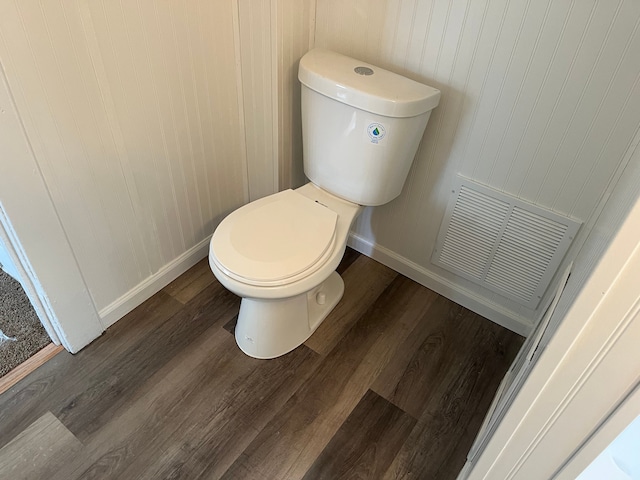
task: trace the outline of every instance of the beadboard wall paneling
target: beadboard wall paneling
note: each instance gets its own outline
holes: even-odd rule
[[[249,2],[237,0],[239,23],[239,54],[242,74],[241,79],[245,128],[246,150],[248,166],[249,198],[253,201],[278,191],[277,119],[273,117],[277,109],[276,71],[274,61],[274,35],[275,15],[272,6],[276,0],[260,0]]]
[[[303,185],[307,181],[302,168],[302,141],[300,83],[297,78],[299,61],[302,56],[313,47],[315,28],[315,16],[316,0],[275,0],[277,5],[276,46],[277,50],[278,104],[278,143],[279,165],[279,182],[280,190]]]
[[[247,201],[247,177],[237,71],[234,24],[235,3],[229,0],[182,2],[158,2],[147,0],[132,2],[48,2],[5,0],[0,4],[0,58],[37,161],[79,265],[99,311],[108,307],[203,241],[226,213]]]
[[[238,2],[239,27],[238,31],[239,55],[241,62],[241,76],[243,111],[245,126],[247,161],[248,165],[249,196],[252,201],[280,190],[301,185],[306,182],[302,167],[302,141],[300,107],[300,85],[297,79],[298,60],[312,47],[314,35],[315,0],[262,0],[257,2]]]
[[[529,323],[540,314],[518,306],[504,298],[482,289],[431,264],[430,258],[456,172],[545,208],[586,222],[568,257],[575,257],[627,162],[624,155],[640,122],[640,60],[639,3],[633,0],[575,2],[571,1],[489,0],[452,2],[448,0],[388,0],[373,7],[361,0],[328,0],[317,3],[315,45],[372,62],[442,90],[441,104],[433,113],[401,197],[390,204],[363,211],[353,230],[359,240],[381,248],[441,283],[454,287],[450,296],[472,297]]]

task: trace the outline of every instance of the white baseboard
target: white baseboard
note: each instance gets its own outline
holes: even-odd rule
[[[521,335],[527,336],[532,331],[532,324],[526,319],[470,291],[463,288],[386,248],[372,243],[360,236],[351,233],[348,244],[357,251],[372,258],[434,291],[504,327]],[[210,240],[209,236],[165,266],[99,312],[102,323],[107,328],[163,288],[206,256]]]
[[[460,286],[382,246],[376,244],[354,233],[350,233],[348,245],[363,254],[374,259],[422,285],[476,313],[504,327],[521,335],[526,336],[531,333],[533,326],[529,320]]]
[[[135,287],[103,309],[98,313],[105,329],[112,325],[128,313],[167,285],[190,268],[207,255],[211,236],[209,236],[149,277]]]

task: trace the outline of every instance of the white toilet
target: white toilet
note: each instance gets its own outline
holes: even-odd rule
[[[225,287],[242,298],[235,334],[236,341],[241,350],[251,357],[266,359],[278,357],[296,348],[309,338],[340,300],[344,291],[343,281],[335,270],[344,255],[350,226],[363,207],[385,204],[400,194],[432,109],[439,105],[440,91],[366,63],[325,50],[316,49],[309,52],[301,59],[298,74],[302,87],[302,116],[304,171],[311,182],[295,190],[287,190],[252,202],[233,212],[221,222],[211,239],[209,261],[213,273]]]

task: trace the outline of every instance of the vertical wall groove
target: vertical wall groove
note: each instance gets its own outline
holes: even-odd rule
[[[570,17],[575,4],[575,0],[572,1],[564,19],[557,44],[553,51],[549,65],[545,73],[545,77],[542,83],[541,82],[539,93],[542,93],[544,87],[545,87],[547,79],[555,60],[560,47],[565,37],[565,34]],[[567,77],[565,77],[565,81],[560,89],[560,94],[555,97],[555,101],[551,110],[547,117],[542,135],[539,136],[538,142],[532,156],[533,159],[538,158],[541,148],[544,144],[543,140],[544,140],[549,130],[553,118],[562,95]],[[517,193],[522,196],[523,189],[526,183],[528,183],[530,174],[534,169],[535,163],[531,161],[528,167],[527,172]],[[535,181],[536,186],[540,184]]]
[[[571,117],[567,123],[560,141],[560,146],[564,143],[576,113],[579,109],[585,93],[588,87],[594,71],[601,54],[604,47],[604,42],[598,53],[597,57],[581,92],[580,96],[573,109]],[[591,10],[590,14],[574,55],[571,60],[569,68],[560,92],[564,92],[574,69],[578,55],[583,46],[583,43],[595,12],[595,3]],[[546,180],[557,160],[560,149],[558,148],[554,154],[554,155],[545,174],[544,180]],[[536,195],[536,199],[538,199],[540,195],[540,190]],[[574,166],[573,162],[570,169]],[[557,108],[557,102],[554,108]]]
[[[527,0],[513,43],[513,47],[506,62],[505,73],[502,78],[498,91],[496,100],[491,111],[490,118],[477,155],[482,158],[489,137],[489,133],[493,126],[498,107],[503,95],[506,82],[513,63],[514,56],[521,38],[527,15],[531,4],[531,0]],[[495,161],[490,164],[491,166],[489,172],[490,176],[494,173]],[[477,177],[477,164],[474,169],[474,173]]]
[[[629,101],[638,84],[639,76],[635,80],[633,86],[630,88],[615,120],[612,124],[606,139],[603,143],[598,155],[596,157],[597,160],[592,164],[584,184],[570,209],[573,213],[585,192],[584,185],[587,185],[592,176],[595,169],[600,162],[608,144],[628,106]],[[615,78],[628,52],[633,39],[635,39],[640,25],[640,19],[635,26],[631,37],[625,46],[616,67],[612,78],[607,86],[606,92],[603,96],[597,110],[599,115],[611,90]],[[572,167],[574,167],[578,158],[584,150],[586,142],[594,127],[595,117],[589,127],[577,152],[572,161]],[[562,186],[564,188],[567,183],[569,173],[564,179]],[[557,194],[554,201],[557,201]]]
[[[578,43],[575,53],[571,60],[568,71],[561,86],[560,93],[550,116],[550,121],[557,111],[560,100],[567,87],[575,62],[577,56],[580,51],[584,38],[584,34]],[[540,195],[543,186],[556,165],[560,148],[558,147],[549,163],[538,191],[535,195],[535,200],[540,202]],[[602,45],[603,47],[607,44],[608,38],[616,18],[617,18],[622,1],[618,7]],[[583,142],[575,155],[579,155],[581,149],[585,139],[587,138],[597,117],[597,113],[593,118],[583,138]],[[598,114],[601,109],[603,100],[606,96],[615,75],[615,72],[610,80],[609,84],[597,110]],[[563,136],[560,140],[559,145],[561,146],[565,139],[567,130],[573,118],[573,114],[567,126],[563,132]],[[576,105],[575,110],[577,111],[580,105],[580,100]],[[538,152],[543,143],[542,139],[536,152]],[[585,89],[589,86],[588,79],[585,85]],[[589,21],[585,28],[585,32],[589,25]],[[599,53],[597,58],[601,57]]]
[[[495,168],[501,155],[515,112],[524,91],[525,82],[530,72],[534,57],[535,56],[539,46],[541,37],[546,25],[552,3],[548,2],[544,12],[542,21],[534,42],[531,55],[528,60],[526,68],[518,89],[517,95],[509,113],[508,119],[506,123],[510,127],[505,129],[500,140],[496,155],[491,167],[491,173],[495,172]],[[510,164],[504,178],[509,179],[514,166],[513,164]]]
[[[165,168],[168,173],[167,179],[170,186],[170,204],[175,213],[175,222],[181,225],[182,221],[180,211],[177,207],[178,204],[175,185],[175,178],[170,166],[170,157],[167,145],[168,144],[166,132],[164,127],[161,124],[159,129],[162,147],[162,158]],[[151,43],[149,39],[148,26],[145,25],[140,0],[136,0],[136,5],[141,22],[142,28],[142,35],[146,52],[146,63],[149,71],[154,71],[150,54]],[[170,237],[171,250],[174,257],[182,251],[186,250],[186,245],[184,233],[182,229],[178,229],[179,238]],[[151,87],[154,99],[154,112],[158,119],[161,115],[159,103],[160,99],[158,92],[159,88],[155,76],[151,75]],[[169,212],[166,205],[166,197],[163,197],[163,205],[165,220],[169,229],[174,223],[169,218]],[[156,183],[160,185],[159,176],[160,167],[158,167],[155,173],[156,177]],[[176,245],[176,240],[178,240],[179,245]]]
[[[278,145],[279,189],[301,186],[306,181],[302,167],[302,140],[300,106],[300,84],[297,79],[298,61],[313,45],[316,5],[316,0],[272,0],[275,10],[277,27],[273,33],[277,51],[273,52],[275,58],[274,65],[277,82],[276,90],[278,94],[274,107],[274,112],[277,116],[277,130],[275,134],[274,144]]]

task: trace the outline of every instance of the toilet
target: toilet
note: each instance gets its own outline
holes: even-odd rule
[[[294,190],[289,189],[254,201],[234,211],[219,224],[210,241],[209,262],[213,273],[223,286],[242,298],[235,333],[236,342],[241,350],[252,358],[269,359],[288,353],[308,339],[343,297],[344,284],[336,269],[344,254],[350,227],[364,207],[388,203],[400,194],[431,112],[439,103],[440,94],[438,90],[369,64],[326,50],[316,49],[307,53],[300,61],[298,76],[302,86],[302,118],[304,171],[310,182]]]

